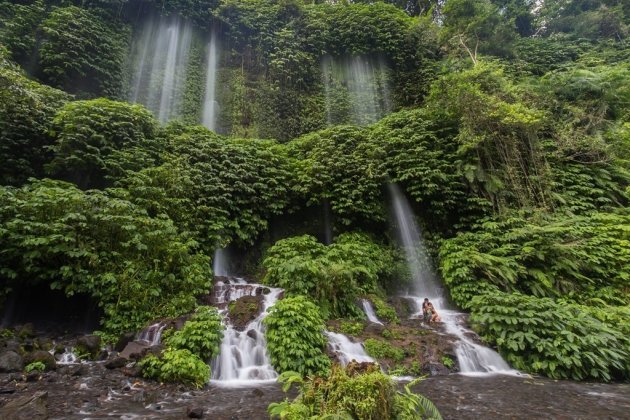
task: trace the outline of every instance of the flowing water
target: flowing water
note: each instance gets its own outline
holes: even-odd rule
[[[204,101],[202,112],[202,125],[213,131],[216,131],[216,121],[218,109],[218,103],[216,97],[216,85],[218,66],[220,56],[219,52],[218,41],[216,33],[212,33],[207,46],[207,58],[206,75]]]
[[[458,338],[455,350],[461,373],[471,375],[480,375],[496,373],[509,374],[519,373],[511,369],[498,353],[487,347],[475,343],[470,337],[476,335],[472,331],[465,327],[462,313],[452,310],[449,306],[444,293],[431,266],[431,262],[419,229],[415,222],[412,210],[406,198],[398,186],[391,183],[388,187],[392,202],[392,210],[399,241],[404,250],[412,280],[412,285],[408,288],[406,297],[415,303],[418,311],[411,317],[422,317],[422,300],[427,297],[433,304],[442,319],[446,332]]]
[[[241,331],[234,328],[226,317],[226,328],[220,348],[220,355],[212,362],[212,377],[211,384],[230,387],[249,386],[275,381],[277,374],[273,368],[267,351],[264,331],[263,320],[267,315],[267,310],[276,303],[283,291],[282,289],[272,288],[257,284],[249,284],[237,279],[234,283],[219,282],[215,291],[215,301],[217,305],[225,305],[243,296],[255,296],[264,293],[262,312]],[[226,313],[225,308],[221,312]]]
[[[192,26],[180,18],[174,17],[161,17],[151,16],[145,22],[138,38],[134,40],[132,51],[133,73],[130,101],[136,103],[141,103],[151,110],[159,121],[164,123],[179,116],[181,110],[192,36]]]
[[[328,125],[351,123],[358,125],[365,125],[375,122],[391,111],[391,96],[388,84],[388,69],[383,60],[365,56],[356,56],[337,58],[327,56],[322,59],[321,66],[322,80],[326,102],[326,112]]]
[[[329,331],[325,331],[325,335],[328,337],[329,346],[333,353],[337,355],[340,363],[345,366],[352,361],[363,362],[375,362],[374,359],[367,355],[361,343],[352,342],[348,337],[340,333],[336,333]]]
[[[229,263],[229,258],[228,251],[223,248],[219,248],[215,250],[213,261],[213,270],[214,276],[225,277],[230,276]]]
[[[137,335],[136,340],[146,342],[148,345],[153,346],[159,345],[161,341],[161,336],[163,331],[168,324],[164,322],[158,322],[149,326],[144,329]]]
[[[362,299],[361,302],[362,303],[362,307],[366,315],[366,316],[370,322],[378,324],[383,325],[383,324],[378,318],[376,315],[372,305],[370,301],[366,299]]]

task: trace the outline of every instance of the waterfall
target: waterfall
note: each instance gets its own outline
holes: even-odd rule
[[[267,310],[275,304],[283,290],[276,288],[267,288],[271,291],[264,296],[263,307],[261,314],[248,324],[243,331],[238,331],[231,325],[227,325],[220,348],[220,353],[212,364],[212,381],[215,385],[234,386],[247,386],[266,381],[273,381],[277,378],[277,374],[273,368],[267,350],[262,320],[267,316]],[[242,296],[254,296],[260,293],[267,286],[238,282],[240,283],[229,284],[228,288],[241,291],[227,294],[229,301],[233,301]],[[221,288],[219,299],[224,300],[226,295],[225,290]]]
[[[151,110],[159,121],[163,123],[179,116],[182,101],[190,48],[192,39],[192,29],[191,25],[179,18],[174,17],[168,18],[151,16],[144,24],[139,38],[135,40],[132,48],[133,74],[130,101],[141,103]]]
[[[333,233],[331,219],[331,212],[330,203],[326,200],[324,200],[323,205],[323,211],[324,245],[328,245],[332,244],[333,240]]]
[[[354,360],[358,362],[370,362],[375,363],[374,359],[367,355],[361,343],[354,343],[346,336],[340,333],[336,333],[328,331],[324,331],[328,339],[329,345],[333,353],[335,353],[339,359],[340,363],[344,366]]]
[[[228,251],[223,248],[219,248],[215,250],[213,261],[213,270],[214,276],[220,276],[225,277],[229,276],[229,258]]]
[[[375,122],[391,111],[391,96],[387,81],[388,70],[383,60],[365,56],[356,56],[341,58],[335,58],[327,56],[322,59],[321,64],[322,83],[326,102],[326,115],[328,125],[344,123],[352,123],[358,125],[365,125]]]
[[[218,109],[218,103],[216,99],[216,84],[219,56],[218,40],[216,34],[212,32],[207,48],[207,58],[206,75],[205,90],[202,117],[202,124],[209,129],[216,132],[216,120]]]
[[[362,299],[361,301],[363,309],[367,317],[370,322],[375,323],[382,325],[384,324],[377,318],[377,317],[370,301],[366,299]]]
[[[155,346],[160,344],[161,340],[161,335],[167,324],[163,322],[158,322],[147,327],[140,332],[136,338],[139,341],[143,341],[147,343],[151,346]]]
[[[475,334],[464,326],[463,314],[449,309],[443,291],[431,266],[431,262],[422,237],[420,230],[415,222],[412,210],[405,196],[397,185],[391,184],[388,187],[392,202],[392,210],[399,241],[404,250],[407,262],[412,279],[412,284],[407,293],[407,297],[415,303],[418,311],[411,317],[422,317],[422,300],[427,297],[433,303],[445,326],[446,332],[458,338],[456,345],[456,355],[458,359],[461,373],[468,374],[500,373],[513,374],[519,373],[511,369],[498,353],[487,347],[475,343],[468,337]]]

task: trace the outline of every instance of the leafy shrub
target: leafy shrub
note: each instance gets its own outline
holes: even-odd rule
[[[210,368],[206,363],[193,353],[186,349],[167,349],[158,357],[152,354],[141,360],[139,364],[143,376],[165,382],[178,382],[192,385],[200,389],[209,380],[210,372]]]
[[[51,157],[47,147],[53,144],[54,140],[49,133],[55,113],[69,97],[65,93],[30,80],[4,58],[0,48],[0,132],[2,136],[0,143],[0,185],[19,185],[25,182],[29,177],[43,175],[43,166]]]
[[[286,392],[292,383],[299,383],[300,393],[293,401],[286,400],[281,403],[273,403],[269,405],[268,411],[271,416],[278,416],[282,419],[293,420],[309,418],[388,419],[411,419],[428,418],[441,419],[439,412],[429,400],[418,394],[414,394],[407,385],[403,392],[397,392],[395,384],[390,377],[382,373],[374,363],[366,366],[352,363],[345,368],[335,365],[328,377],[311,379],[304,382],[296,372],[286,372],[280,376],[278,380],[285,383],[284,388]]]
[[[627,335],[630,313],[619,314],[618,324],[602,322],[594,317],[589,307],[572,304],[559,304],[548,298],[539,298],[517,294],[498,293],[480,295],[473,299],[473,311],[471,320],[476,323],[483,338],[497,345],[499,350],[513,366],[519,369],[535,373],[541,373],[553,378],[573,379],[577,380],[594,379],[606,381],[623,376],[628,377],[630,373],[628,361],[630,356],[630,340]]]
[[[348,335],[357,336],[363,333],[364,328],[364,324],[362,322],[350,321],[341,321],[340,325],[340,329],[341,333]]]
[[[53,122],[57,143],[53,146],[54,158],[48,168],[52,173],[72,181],[82,188],[102,188],[106,185],[105,177],[114,175],[121,176],[125,169],[141,169],[141,167],[133,168],[121,168],[117,153],[125,149],[135,149],[136,154],[142,154],[144,150],[137,150],[138,145],[153,138],[157,124],[150,112],[141,106],[101,98],[95,100],[69,102],[57,114]]]
[[[43,372],[46,370],[46,366],[43,362],[39,361],[35,361],[27,365],[24,369],[26,373],[37,372]]]
[[[0,274],[6,281],[4,291],[37,283],[49,284],[52,289],[62,290],[69,296],[79,293],[90,294],[104,311],[104,317],[101,321],[108,333],[115,334],[139,329],[153,319],[180,315],[194,309],[196,302],[195,297],[208,291],[210,271],[208,257],[194,251],[196,244],[182,236],[170,220],[164,217],[150,217],[141,209],[127,201],[113,198],[104,192],[95,190],[84,192],[69,184],[58,181],[43,180],[34,182],[20,189],[0,188],[0,267]]]
[[[282,299],[269,310],[269,314],[263,321],[266,327],[265,335],[269,352],[273,366],[278,372],[295,371],[302,375],[321,375],[326,373],[330,366],[330,360],[324,352],[327,342],[326,338],[323,333],[325,326],[317,306],[304,296],[296,296]]]
[[[336,238],[334,244],[326,246],[318,242],[314,237],[307,235],[280,240],[267,251],[263,264],[267,271],[263,281],[267,284],[284,288],[287,295],[308,295],[318,302],[325,317],[357,316],[359,311],[354,302],[360,294],[375,292],[378,280],[388,276],[392,267],[393,256],[390,250],[371,241],[366,235],[358,233],[345,233]]]
[[[219,347],[223,336],[222,332],[223,328],[222,319],[215,307],[200,306],[196,310],[191,319],[185,322],[182,328],[165,338],[164,343],[167,347],[180,350],[183,349],[189,350],[195,355],[206,361],[219,354]]]
[[[371,338],[364,341],[363,345],[367,354],[377,359],[391,359],[395,361],[395,362],[399,362],[403,360],[405,356],[405,353],[403,349],[396,347],[389,343],[384,341]]]

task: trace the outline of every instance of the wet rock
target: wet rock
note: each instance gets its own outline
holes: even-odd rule
[[[16,392],[16,388],[14,382],[13,384],[9,384],[8,386],[1,388],[0,389],[0,395],[3,395],[12,394]]]
[[[41,377],[40,373],[33,371],[35,372],[31,372],[26,375],[26,382],[37,382]]]
[[[370,334],[381,335],[385,329],[385,326],[381,324],[371,322],[365,327],[364,332],[366,334]]]
[[[6,350],[11,350],[17,353],[21,353],[21,346],[19,341],[15,339],[10,339],[5,342],[5,346],[4,346]]]
[[[146,342],[140,341],[133,341],[128,343],[126,347],[120,352],[119,357],[132,360],[137,360],[141,358],[145,355],[148,350],[150,346]]]
[[[253,395],[260,398],[260,397],[264,396],[264,392],[260,389],[259,388],[255,388],[252,392]]]
[[[428,371],[431,376],[438,376],[449,375],[450,373],[449,369],[441,363],[429,363],[427,367]]]
[[[24,358],[24,364],[28,366],[30,364],[36,362],[40,362],[44,364],[47,371],[56,369],[57,365],[54,356],[48,352],[43,350],[37,350],[27,354]]]
[[[122,352],[129,343],[133,341],[135,337],[135,333],[133,332],[128,332],[121,335],[118,340],[114,346],[114,351],[118,352]]]
[[[115,369],[123,367],[128,363],[128,359],[127,359],[123,357],[116,357],[116,358],[109,360],[105,363],[105,367],[108,369]]]
[[[37,349],[49,351],[53,348],[53,343],[51,339],[46,337],[40,337],[36,339]]]
[[[78,365],[74,366],[69,366],[68,369],[67,374],[74,377],[78,377],[86,375],[88,372],[87,366],[83,365]]]
[[[231,303],[228,305],[229,315],[232,324],[236,330],[241,331],[260,314],[263,308],[263,302],[264,298],[261,292],[255,296],[244,296]]]
[[[48,419],[48,411],[47,404],[48,392],[40,391],[30,396],[24,396],[9,402],[5,406],[0,409],[0,419],[30,420],[43,419]]]
[[[104,350],[102,350],[97,354],[96,359],[98,361],[104,361],[108,359],[109,355],[108,351]]]
[[[254,340],[257,340],[258,336],[258,334],[256,330],[251,329],[247,331],[246,335]]]
[[[18,372],[23,369],[24,363],[22,357],[16,352],[12,350],[8,350],[0,353],[0,372],[6,373],[11,372]]]
[[[97,355],[100,349],[101,345],[101,338],[96,335],[86,335],[77,339],[76,346],[77,350],[82,353],[88,353],[93,359]]]
[[[133,365],[135,366],[129,367],[125,367],[121,368],[121,371],[125,376],[134,377],[140,376],[141,371],[140,367]]]
[[[407,319],[411,315],[416,312],[415,303],[408,298],[400,296],[401,297],[393,297],[388,301],[394,308],[397,314],[400,319]]]
[[[199,419],[203,418],[204,409],[203,411],[203,409],[199,407],[194,407],[196,408],[188,408],[186,412],[188,418],[192,418]]]

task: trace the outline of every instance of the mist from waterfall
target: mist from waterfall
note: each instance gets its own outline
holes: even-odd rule
[[[205,88],[204,99],[202,113],[202,125],[211,130],[216,132],[216,122],[218,109],[217,94],[216,90],[217,80],[218,66],[220,59],[220,54],[217,34],[213,32],[208,43],[206,54],[207,54]]]
[[[145,21],[138,38],[134,41],[132,49],[132,86],[129,98],[131,102],[144,104],[155,116],[160,122],[164,123],[180,115],[182,105],[186,75],[192,38],[192,26],[180,18],[174,17],[157,17],[153,16]]]
[[[388,76],[388,69],[383,59],[364,56],[355,56],[340,58],[327,56],[322,59],[321,64],[322,83],[326,100],[326,115],[328,125],[351,123],[357,125],[367,125],[380,119],[391,111],[391,96],[387,80]]]

